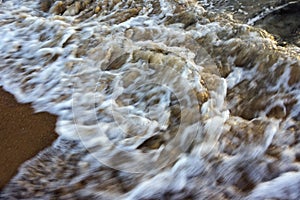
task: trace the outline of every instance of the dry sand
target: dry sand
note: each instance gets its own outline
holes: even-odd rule
[[[35,156],[38,152],[51,145],[53,141],[58,137],[54,130],[55,128],[56,117],[47,113],[35,113],[29,104],[19,104],[12,95],[6,92],[0,87],[0,160],[0,189],[16,174],[19,167],[23,162]]]

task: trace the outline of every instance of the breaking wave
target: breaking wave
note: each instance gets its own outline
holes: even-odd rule
[[[56,131],[60,136],[53,145],[22,165],[19,172],[3,190],[1,198],[46,199],[236,199],[264,199],[268,198],[299,199],[300,153],[299,139],[300,135],[300,64],[298,47],[281,47],[272,35],[261,29],[234,20],[229,14],[206,10],[204,2],[172,0],[152,0],[106,1],[102,0],[58,1],[42,1],[5,1],[0,4],[0,59],[0,85],[15,96],[21,103],[31,103],[37,112],[46,111],[58,116]]]

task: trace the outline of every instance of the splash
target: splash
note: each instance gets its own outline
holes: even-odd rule
[[[56,131],[60,136],[53,145],[22,165],[18,174],[3,191],[2,197],[32,198],[149,199],[235,199],[280,198],[277,193],[270,192],[270,187],[285,191],[284,198],[295,199],[300,197],[297,191],[285,190],[291,186],[286,180],[293,173],[297,174],[299,169],[298,158],[299,112],[299,56],[295,50],[278,46],[272,35],[261,29],[238,23],[229,17],[205,10],[197,1],[177,1],[173,0],[149,1],[6,1],[1,4],[0,57],[0,84],[21,102],[30,102],[37,112],[46,111],[58,116]]]

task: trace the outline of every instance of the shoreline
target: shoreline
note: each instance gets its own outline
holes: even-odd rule
[[[52,144],[58,136],[55,132],[55,126],[57,117],[46,112],[38,113],[34,113],[34,111],[30,104],[21,104],[17,102],[13,95],[7,92],[0,86],[0,112],[1,110],[0,119],[0,150],[1,154],[0,159],[0,190],[16,175],[20,166],[26,161],[32,158],[39,153],[39,152]]]

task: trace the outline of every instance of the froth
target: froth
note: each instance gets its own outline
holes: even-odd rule
[[[31,102],[37,111],[46,111],[59,115],[56,130],[60,137],[56,143],[37,157],[23,165],[22,169],[4,191],[4,195],[38,197],[45,190],[49,191],[44,197],[86,198],[125,199],[137,199],[164,198],[179,199],[232,198],[277,197],[277,194],[263,193],[263,188],[283,188],[289,185],[284,182],[293,169],[299,170],[299,163],[290,154],[297,151],[299,103],[299,80],[292,77],[293,72],[298,72],[299,60],[291,50],[277,47],[271,35],[262,30],[248,26],[206,11],[194,1],[120,1],[106,2],[92,1],[88,4],[57,2],[49,7],[49,13],[37,11],[38,5],[32,7],[26,3],[21,10],[17,5],[6,7],[0,15],[1,23],[0,35],[3,39],[0,45],[1,71],[0,84],[17,97],[20,102]],[[42,182],[46,186],[37,188],[37,184],[28,184],[33,177],[37,183]],[[20,195],[12,192],[22,188],[26,191]],[[46,173],[48,166],[56,173]],[[288,194],[293,198],[299,194]],[[19,12],[8,12],[14,9]]]

